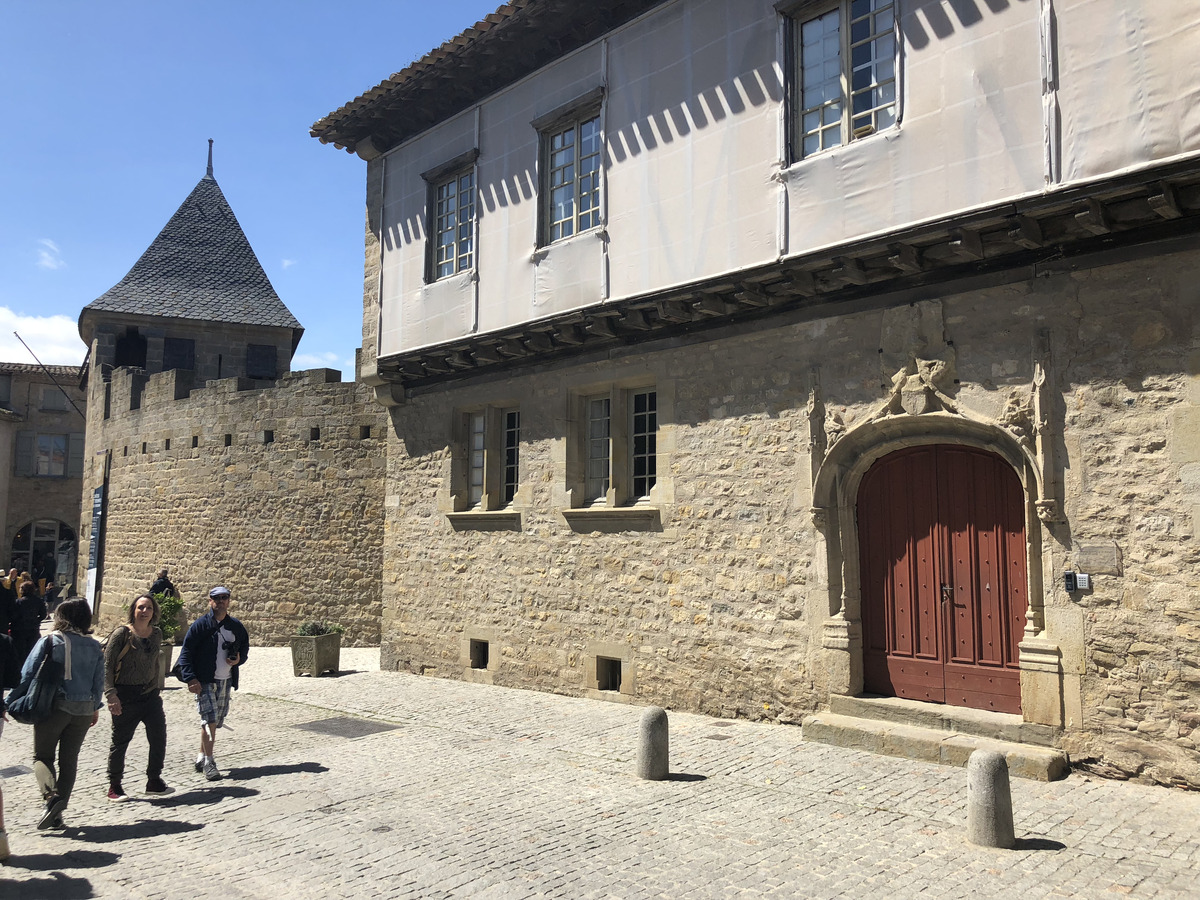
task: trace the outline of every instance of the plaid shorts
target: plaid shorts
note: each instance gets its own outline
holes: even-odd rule
[[[201,685],[202,691],[196,696],[198,713],[202,724],[210,724],[221,727],[228,712],[230,697],[230,678]]]

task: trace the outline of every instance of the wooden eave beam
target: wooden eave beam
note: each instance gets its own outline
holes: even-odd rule
[[[837,281],[850,284],[863,285],[869,281],[869,277],[861,261],[856,258],[843,256],[834,258],[836,266],[829,273],[829,277]]]
[[[888,264],[903,274],[919,274],[925,270],[922,251],[918,248],[906,243],[897,243],[892,245],[893,255],[888,257]]]
[[[1182,217],[1183,211],[1179,201],[1178,193],[1173,185],[1169,182],[1162,182],[1157,187],[1157,191],[1150,194],[1147,199],[1150,207],[1157,215],[1164,219],[1176,219]]]
[[[659,319],[667,322],[678,323],[687,323],[692,321],[694,317],[691,309],[679,301],[671,300],[659,301],[657,309]]]
[[[1111,233],[1112,229],[1110,220],[1104,205],[1098,200],[1094,198],[1089,198],[1085,201],[1088,209],[1075,213],[1074,219],[1079,226],[1094,235],[1105,235]]]
[[[1015,217],[1017,227],[1009,230],[1009,239],[1014,243],[1023,248],[1033,250],[1041,249],[1045,245],[1045,240],[1040,222],[1036,219],[1029,216],[1019,215]]]
[[[973,229],[956,229],[950,242],[950,247],[961,256],[974,260],[981,260],[985,258],[985,253],[981,233]]]

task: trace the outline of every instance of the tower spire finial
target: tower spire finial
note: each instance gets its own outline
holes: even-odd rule
[[[213,177],[213,139],[208,139],[209,148],[208,149],[208,158],[206,175],[209,179]]]

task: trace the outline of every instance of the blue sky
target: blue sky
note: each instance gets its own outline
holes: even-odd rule
[[[8,132],[0,147],[0,362],[33,362],[13,335],[16,330],[46,364],[79,364],[86,352],[75,327],[80,310],[124,277],[205,172],[208,138],[214,139],[214,173],[277,292],[306,330],[292,368],[329,366],[352,378],[354,351],[361,341],[365,162],[309,136],[310,125],[498,8],[500,0],[398,0],[344,4],[320,0],[209,0],[54,0],[0,0],[0,105]]]

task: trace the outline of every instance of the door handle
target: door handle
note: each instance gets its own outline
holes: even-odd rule
[[[953,591],[951,586],[943,583],[941,586],[941,602],[946,603],[952,601]]]

